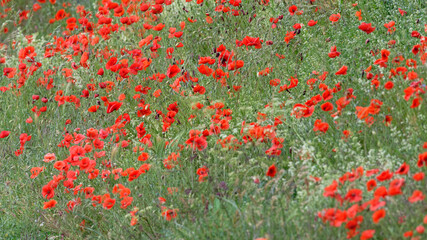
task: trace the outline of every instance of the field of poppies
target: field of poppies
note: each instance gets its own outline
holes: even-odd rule
[[[427,178],[427,106],[426,102],[427,52],[427,2],[420,0],[250,0],[0,0],[0,239],[326,239],[427,239]]]

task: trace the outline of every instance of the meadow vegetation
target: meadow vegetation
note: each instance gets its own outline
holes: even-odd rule
[[[369,0],[347,1],[306,0],[292,1],[258,0],[106,0],[91,1],[34,0],[0,0],[0,239],[426,239],[427,209],[425,205],[427,161],[427,107],[426,103],[427,49],[427,3],[422,0]]]

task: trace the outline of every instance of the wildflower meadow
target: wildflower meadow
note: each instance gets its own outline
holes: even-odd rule
[[[427,111],[427,2],[422,0],[80,0],[0,0],[0,239],[277,239],[427,239]]]

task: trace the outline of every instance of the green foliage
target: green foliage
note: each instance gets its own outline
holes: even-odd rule
[[[379,225],[372,223],[370,210],[360,213],[365,219],[359,230],[376,229],[375,237],[401,238],[404,232],[415,229],[423,220],[426,211],[420,202],[406,208],[408,197],[417,189],[426,192],[425,183],[411,180],[414,173],[425,172],[425,167],[417,169],[417,160],[424,151],[421,146],[426,142],[427,111],[423,91],[405,101],[405,90],[419,80],[419,88],[425,90],[426,64],[421,61],[422,52],[415,56],[412,52],[413,46],[422,43],[410,34],[415,30],[425,35],[427,4],[423,1],[363,0],[353,7],[349,1],[296,1],[300,14],[290,15],[288,9],[294,2],[273,0],[265,6],[256,1],[242,1],[238,16],[214,10],[220,4],[206,0],[201,4],[177,0],[165,6],[157,21],[145,19],[137,4],[138,21],[130,25],[122,24],[112,8],[109,17],[123,29],[109,33],[109,39],[102,39],[97,16],[102,1],[74,1],[66,8],[66,1],[46,2],[38,12],[30,11],[26,20],[18,18],[23,10],[30,10],[36,2],[16,0],[6,4],[10,9],[0,24],[0,56],[1,86],[7,87],[8,91],[0,92],[0,131],[10,131],[10,136],[0,139],[0,238],[11,239],[63,238],[68,239],[288,239],[343,239],[347,237],[346,227],[335,228],[320,219],[318,213],[327,208],[348,209],[352,204],[339,205],[337,201],[322,196],[325,188],[346,173],[361,166],[365,169],[396,170],[405,162],[412,167],[406,178],[404,194],[395,198],[387,197],[387,215]],[[42,188],[61,172],[54,168],[54,162],[66,160],[71,154],[69,148],[58,146],[66,135],[86,134],[89,128],[108,130],[109,134],[104,143],[105,156],[96,160],[99,176],[93,180],[77,165],[70,166],[73,171],[81,169],[72,189],[67,190],[61,182],[55,192],[56,206],[50,209],[42,209],[47,200],[42,194]],[[128,68],[136,60],[128,51],[138,49],[151,65],[128,78],[106,69],[106,64],[113,55],[120,61],[128,60]],[[324,93],[319,83],[336,90],[330,100],[321,99],[310,117],[296,117],[296,106]],[[400,74],[389,78],[390,71],[398,66],[391,61],[400,55],[405,60],[414,58],[419,67],[408,69],[417,73],[417,79],[408,80]],[[83,5],[94,25],[94,36],[81,26],[70,32],[65,19],[79,16],[75,8]],[[110,195],[117,200],[112,210],[93,205],[93,200],[80,191],[74,196],[73,191],[80,183],[84,187],[93,187],[95,196]],[[101,178],[103,170],[139,168],[143,163],[150,164],[150,169],[131,182],[126,175],[115,180],[112,173],[106,178]],[[230,75],[221,82],[198,71],[200,56],[216,59],[213,70],[222,69]],[[234,53],[233,60],[243,60],[244,66],[234,71],[218,65],[220,44]],[[193,130],[210,131],[210,136],[197,135],[207,140],[207,148],[200,151],[188,144]],[[359,118],[355,109],[372,105],[373,98],[381,101],[380,111],[370,114],[372,122]],[[125,209],[120,208],[121,198],[112,190],[121,183],[131,191],[132,204]],[[41,64],[38,70],[28,75],[24,85],[19,86],[19,63],[31,66],[36,62]],[[169,67],[181,60],[180,71],[174,78],[165,77],[162,81],[148,79],[156,74],[166,74]],[[365,189],[367,177],[362,177],[354,182],[340,184],[341,195],[354,188]],[[160,37],[158,55],[153,55],[152,43],[139,47],[140,41],[151,34]],[[179,109],[169,130],[164,130],[168,109],[175,101]],[[384,49],[391,51],[386,68],[373,63],[382,56],[371,54]],[[261,48],[236,44],[247,36],[263,39]],[[19,50],[32,45],[38,55],[31,59],[19,59]],[[108,113],[102,97],[124,103],[118,110]],[[197,83],[190,80],[182,81],[178,92],[170,88],[183,73],[199,79]],[[134,94],[139,94],[153,112],[147,116],[138,116],[138,110],[143,108]],[[215,117],[230,125],[218,134],[211,132]],[[349,89],[353,90],[354,97],[337,115],[337,100],[351,95]],[[152,145],[142,143],[136,128],[143,123]],[[304,25],[288,43],[283,40],[297,22]],[[166,169],[164,160],[176,153],[180,155],[174,168]],[[31,136],[20,156],[14,152],[21,147],[20,137],[23,132]],[[357,28],[363,22],[372,23],[376,30],[369,35]],[[379,75],[379,86],[375,87],[365,71],[372,64],[372,74]],[[71,16],[49,23],[62,7]],[[144,24],[166,24],[162,31],[146,30]],[[330,126],[326,132],[314,131],[318,119]],[[183,32],[182,38],[169,37],[168,29],[173,27]],[[279,91],[284,84],[290,85],[291,76],[299,80],[297,87]],[[329,113],[321,110],[320,105],[327,101],[333,103],[334,111]],[[133,148],[141,148],[150,156],[146,162],[136,160],[141,153]],[[53,45],[61,49],[51,57],[45,57],[46,50]],[[176,210],[177,216],[167,220],[163,214],[165,209]],[[117,119],[127,113],[131,121],[118,127]],[[79,105],[69,97],[60,104],[58,91],[79,100]],[[337,46],[340,57],[328,58],[331,46]],[[394,20],[396,31],[390,34],[383,25]],[[272,163],[278,170],[274,177],[265,176]],[[43,162],[46,153],[55,153],[56,159],[52,162]],[[6,68],[18,68],[18,74],[7,78]],[[151,88],[146,95],[134,90],[138,85]],[[31,178],[33,167],[45,167],[37,177]],[[207,91],[202,95],[192,91],[198,83]],[[347,75],[334,75],[343,65],[348,66]],[[88,53],[87,67],[80,66],[83,52]],[[328,17],[339,12],[342,17],[333,24]],[[34,106],[48,108],[38,116],[32,110]],[[271,154],[266,150],[279,145],[279,155]],[[198,170],[208,168],[207,176],[199,178]],[[270,18],[284,17],[272,28]],[[420,98],[420,106],[410,107],[414,98]],[[281,79],[279,86],[270,85],[271,79]],[[389,91],[384,88],[388,80],[395,84]],[[88,107],[99,105],[98,112],[88,112]],[[115,85],[111,90],[103,87],[109,80]],[[61,36],[68,46],[55,45]],[[372,194],[365,191],[363,202],[369,201]],[[68,77],[63,72],[80,65]],[[43,81],[51,79],[54,86],[49,89]],[[306,83],[309,79],[318,79],[312,88]],[[72,145],[92,145],[93,141],[84,141]],[[325,81],[318,80],[323,72],[329,72]],[[354,13],[360,10],[363,18],[360,22]],[[316,26],[308,26],[309,19],[318,21]],[[92,160],[97,149],[86,153]],[[106,49],[114,50],[111,56],[104,56]],[[82,90],[90,90],[88,98],[83,97]],[[33,100],[33,94],[49,101]],[[90,40],[87,45],[80,42],[85,36]],[[397,223],[404,215],[408,219],[402,224]],[[215,104],[225,104],[221,110],[215,109]],[[205,106],[199,110],[194,107],[198,102]],[[98,44],[89,43],[95,37],[99,37]],[[74,209],[69,206],[70,201],[78,202]],[[223,114],[224,109],[231,109],[231,115]],[[101,67],[105,70],[103,75],[96,74]],[[159,97],[152,94],[157,90],[162,90]],[[168,48],[175,49],[168,59]],[[259,74],[271,67],[268,75]],[[348,138],[343,135],[344,129],[350,132]],[[133,227],[130,223],[133,219],[139,220]],[[207,14],[214,20],[207,24]],[[408,12],[400,15],[399,8]],[[391,116],[391,124],[385,120]],[[179,26],[183,20],[185,28]]]

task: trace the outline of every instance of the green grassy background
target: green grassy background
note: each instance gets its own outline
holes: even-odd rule
[[[207,0],[203,7],[177,1],[162,13],[160,19],[166,26],[164,31],[189,17],[199,20],[191,25],[187,20],[183,38],[184,47],[174,51],[174,58],[185,60],[184,68],[190,72],[196,71],[198,56],[214,56],[211,49],[223,44],[246,63],[240,74],[229,78],[227,84],[244,86],[235,96],[231,97],[228,92],[212,79],[199,74],[199,81],[207,90],[206,96],[194,96],[183,98],[172,91],[167,84],[142,79],[157,72],[165,73],[172,60],[154,59],[151,68],[136,77],[130,84],[120,83],[109,96],[115,100],[122,92],[131,98],[135,86],[139,84],[163,91],[161,97],[145,96],[151,108],[165,111],[169,104],[177,101],[179,106],[177,118],[182,124],[172,126],[167,133],[161,133],[161,122],[152,116],[141,120],[136,117],[137,104],[127,99],[119,114],[128,112],[134,120],[126,127],[129,139],[136,138],[135,128],[142,120],[153,137],[153,147],[148,150],[152,169],[132,184],[120,179],[132,192],[134,203],[139,209],[139,226],[130,226],[129,210],[114,209],[110,211],[91,207],[89,200],[85,201],[70,214],[64,211],[70,196],[58,192],[56,209],[44,210],[41,187],[49,181],[54,173],[51,166],[35,179],[30,179],[30,168],[43,165],[42,158],[47,153],[54,152],[59,160],[66,159],[69,150],[56,147],[62,137],[66,119],[73,120],[66,130],[109,127],[114,122],[119,113],[107,115],[104,109],[96,113],[95,117],[86,111],[89,106],[96,104],[96,99],[82,100],[82,107],[76,110],[69,102],[59,108],[53,99],[57,90],[62,89],[68,94],[80,95],[83,87],[93,78],[96,83],[113,79],[111,71],[101,77],[95,76],[97,69],[106,65],[94,57],[90,58],[91,68],[75,71],[76,85],[68,84],[59,70],[55,77],[55,89],[50,91],[36,85],[36,80],[54,66],[71,67],[58,57],[42,59],[44,44],[52,41],[54,35],[61,36],[63,23],[48,24],[47,20],[56,12],[62,2],[58,0],[55,6],[48,4],[17,27],[11,27],[10,35],[0,35],[0,42],[9,44],[16,39],[19,49],[27,45],[23,37],[32,33],[43,71],[37,71],[20,90],[22,96],[16,97],[12,92],[0,93],[0,130],[9,128],[13,132],[7,140],[3,139],[0,148],[0,239],[41,239],[46,237],[72,239],[134,239],[253,239],[259,237],[274,239],[334,239],[345,239],[345,229],[336,229],[328,226],[315,217],[320,209],[336,206],[334,202],[322,197],[323,188],[347,171],[360,166],[366,168],[397,169],[403,161],[415,163],[427,131],[427,111],[425,103],[415,110],[403,98],[403,90],[409,85],[404,79],[395,79],[395,88],[390,91],[371,89],[370,81],[362,76],[362,71],[377,59],[369,54],[370,50],[386,48],[389,40],[394,39],[398,43],[391,50],[390,58],[402,54],[407,58],[411,57],[410,49],[420,40],[409,37],[412,30],[423,32],[427,9],[425,1],[384,0],[358,1],[358,7],[352,7],[349,1],[316,1],[321,8],[315,13],[315,5],[296,3],[305,13],[301,16],[290,17],[286,9],[295,2],[272,1],[270,7],[262,7],[254,3],[244,4],[242,10],[249,14],[237,17],[222,15],[213,11],[213,5]],[[169,171],[164,169],[161,162],[175,149],[163,147],[166,140],[184,143],[191,129],[203,130],[209,127],[211,112],[200,113],[190,108],[195,102],[207,104],[220,101],[233,111],[230,129],[210,140],[208,149],[202,152],[185,151],[180,154],[183,167]],[[347,107],[339,118],[335,119],[317,109],[311,118],[299,119],[290,116],[293,104],[304,102],[321,91],[316,88],[311,91],[304,81],[312,77],[313,70],[320,72],[329,71],[326,83],[330,88],[340,81],[343,89],[336,97],[341,97],[346,89],[353,88],[357,98]],[[267,157],[264,153],[272,144],[256,142],[244,145],[236,151],[228,151],[215,144],[216,140],[231,134],[239,136],[241,121],[256,122],[258,112],[267,113],[268,119],[264,124],[272,124],[275,116],[284,115],[287,121],[276,130],[278,136],[285,139],[282,156]],[[420,221],[425,210],[422,206],[406,206],[402,196],[388,209],[389,225],[376,226],[376,236],[390,236],[397,240],[404,230]],[[101,41],[94,50],[109,48],[136,48],[140,38],[134,33],[143,23],[138,23],[124,32],[114,33],[109,41]],[[367,106],[374,97],[385,102],[374,125],[369,127],[354,115],[356,106]],[[50,100],[48,110],[30,125],[25,123],[25,119],[33,115],[31,97],[35,93]],[[279,78],[284,82],[296,73],[301,84],[296,88],[280,94],[268,84],[270,79]],[[235,39],[243,39],[246,35],[274,41],[272,46],[263,45],[261,49],[236,47]],[[169,208],[179,208],[178,218],[168,223],[161,216],[157,200],[160,196],[167,197]],[[306,24],[311,19],[319,20],[315,28],[306,26],[288,45],[283,41],[285,33],[297,22]],[[137,156],[130,150],[122,149],[113,160],[123,168],[135,166]],[[354,15],[361,8],[364,21],[377,27],[374,33],[367,35],[358,29],[359,21]],[[21,156],[17,157],[12,152],[19,148],[19,134],[24,132],[33,136]],[[78,182],[92,185],[102,193],[113,187],[116,181],[94,182],[79,178]],[[314,122],[318,118],[329,123],[332,128],[325,134],[319,135],[312,131]],[[7,57],[6,67],[17,67],[17,52],[10,48],[0,54]],[[163,33],[159,55],[164,56],[167,48],[176,45],[176,41]],[[196,170],[204,165],[210,168],[208,181],[202,183],[197,182]],[[33,1],[12,1],[13,12],[32,7]],[[265,177],[265,170],[273,163],[279,168],[278,176],[273,179]],[[412,218],[400,226],[394,219],[400,217],[402,205]],[[396,21],[396,33],[390,36],[382,25],[392,20]],[[328,59],[327,54],[332,45],[336,45],[342,56],[336,59]],[[284,18],[274,31],[268,19],[283,14]],[[257,77],[256,73],[267,67],[275,67],[269,77]],[[85,5],[88,10],[96,11],[96,4],[90,0],[71,3]],[[332,75],[343,65],[349,65],[349,73],[345,76]],[[341,13],[341,20],[336,24],[331,24],[327,17],[334,13]],[[388,113],[394,117],[391,128],[381,122]],[[347,142],[341,139],[344,128],[354,133]],[[306,180],[310,175],[322,177],[322,182],[314,184]],[[203,22],[208,11],[215,20],[210,26]],[[426,77],[426,66],[419,65],[417,72],[420,77]],[[167,187],[179,187],[179,193],[168,195]],[[17,18],[11,13],[5,24],[12,25]],[[187,120],[190,113],[199,115],[191,124]],[[417,187],[426,187],[408,184],[407,194]],[[254,185],[252,177],[259,177],[262,183]],[[285,54],[285,60],[279,60],[274,53]],[[406,16],[400,16],[398,7],[408,12]],[[182,89],[191,91],[191,84],[183,84]],[[255,13],[257,17],[249,24],[248,18]],[[300,159],[307,153],[312,157],[305,161]],[[1,84],[6,85],[10,80],[2,77]],[[78,226],[83,219],[86,223],[85,229]],[[108,145],[106,151],[111,155],[112,147]],[[273,108],[263,108],[270,102]],[[278,107],[286,100],[285,108]],[[374,67],[376,73],[382,71]]]

